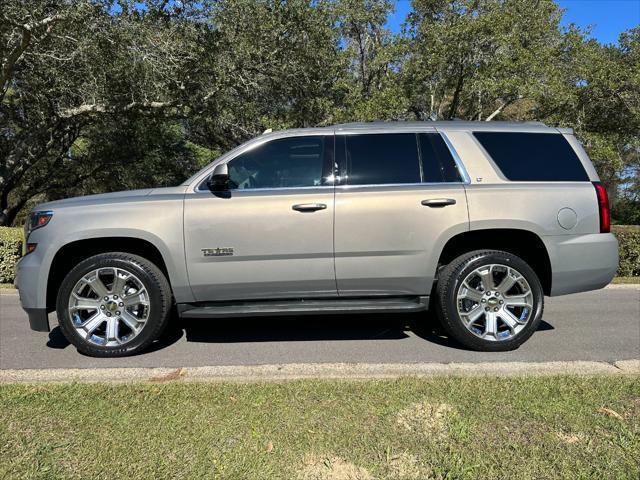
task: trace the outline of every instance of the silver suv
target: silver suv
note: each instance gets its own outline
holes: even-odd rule
[[[617,241],[609,231],[608,198],[587,155],[570,130],[532,124],[457,122],[425,123],[365,123],[267,133],[232,150],[177,187],[141,190],[80,197],[38,205],[26,224],[26,254],[18,264],[16,281],[32,330],[49,331],[48,313],[56,309],[61,332],[83,353],[95,356],[123,356],[141,351],[161,335],[174,304],[180,317],[224,318],[259,315],[301,315],[311,313],[416,312],[433,309],[448,334],[468,348],[487,351],[514,350],[533,334],[541,321],[544,297],[602,288],[614,277],[618,261]]]

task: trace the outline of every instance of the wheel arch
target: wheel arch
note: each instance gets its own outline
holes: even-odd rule
[[[123,252],[138,255],[154,263],[164,274],[171,285],[170,273],[164,257],[159,249],[151,242],[142,238],[117,236],[113,237],[102,237],[77,240],[67,243],[57,250],[50,266],[47,280],[46,299],[47,312],[55,310],[56,298],[61,282],[70,270],[79,262],[94,255],[109,252]]]
[[[545,244],[537,234],[527,230],[503,228],[499,229],[489,229],[473,230],[460,233],[450,238],[444,246],[438,261],[438,267],[446,265],[459,256],[470,251],[484,249],[503,250],[516,255],[529,264],[539,277],[545,295],[550,295],[552,284],[552,270],[549,256]]]

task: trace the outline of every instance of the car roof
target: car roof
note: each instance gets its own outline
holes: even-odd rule
[[[345,123],[326,126],[284,130],[269,132],[278,135],[292,133],[305,134],[318,133],[327,134],[332,132],[351,131],[373,131],[378,132],[388,130],[433,129],[444,130],[481,131],[509,131],[532,132],[565,133],[572,133],[571,129],[559,129],[548,126],[541,122],[536,122],[470,121],[452,120],[450,121],[378,121]]]

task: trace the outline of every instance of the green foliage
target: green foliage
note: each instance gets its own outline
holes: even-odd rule
[[[575,26],[561,27],[562,11],[553,0],[415,0],[403,32],[395,34],[384,26],[396,3],[391,0],[185,0],[180,2],[120,0],[116,11],[113,0],[4,0],[0,18],[0,225],[16,224],[35,203],[59,198],[122,189],[178,184],[225,151],[269,128],[278,129],[372,120],[425,120],[433,117],[478,120],[536,120],[574,129],[586,148],[610,194],[613,214],[617,221],[636,221],[640,182],[640,26],[621,34],[619,45],[601,45]]]
[[[612,213],[617,223],[630,225],[640,225],[640,199],[636,200],[628,198],[621,198],[616,201],[615,208]]]
[[[0,227],[0,283],[13,283],[15,276],[15,265],[21,256],[22,252],[23,237],[23,233],[22,229],[18,228]]]
[[[640,226],[613,226],[612,230],[619,243],[619,251],[620,261],[617,275],[629,277],[634,276],[640,276]]]

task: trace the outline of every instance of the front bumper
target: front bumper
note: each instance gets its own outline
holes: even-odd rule
[[[24,308],[27,314],[29,319],[29,323],[31,330],[42,332],[49,332],[50,328],[47,311],[46,309],[32,309]]]
[[[551,296],[561,295],[599,289],[609,284],[615,275],[618,267],[618,242],[614,235],[610,234],[599,234],[551,236],[543,237],[550,259],[552,274],[552,281]]]
[[[30,328],[35,331],[46,332],[50,330],[46,305],[46,298],[42,298],[43,295],[38,296],[42,273],[41,262],[37,251],[23,257],[16,266],[16,272],[15,285],[18,290],[21,304],[28,316],[29,320]]]

